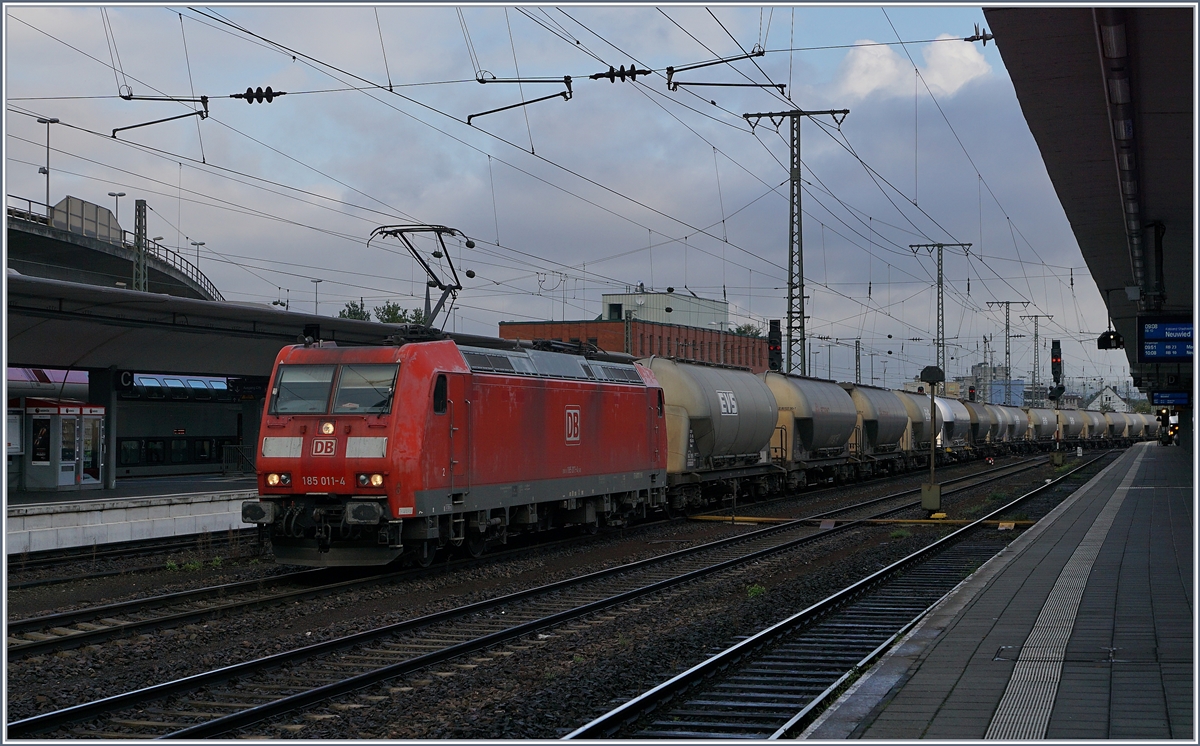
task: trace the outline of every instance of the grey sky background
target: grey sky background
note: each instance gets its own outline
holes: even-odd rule
[[[445,327],[494,336],[498,320],[585,319],[601,314],[601,295],[635,285],[728,299],[735,324],[784,317],[787,273],[787,124],[748,126],[742,113],[850,108],[840,130],[827,115],[803,123],[804,231],[808,327],[814,346],[813,373],[846,380],[854,376],[853,339],[862,339],[864,379],[873,363],[877,384],[896,386],[934,360],[936,261],[909,244],[971,242],[970,254],[946,250],[945,318],[950,376],[981,360],[985,334],[1003,363],[1003,313],[987,301],[1030,301],[1012,311],[1014,376],[1027,377],[1033,362],[1032,325],[1021,314],[1042,314],[1041,378],[1049,378],[1049,339],[1062,339],[1069,389],[1126,381],[1125,354],[1095,349],[1106,313],[1049,180],[995,46],[960,41],[985,22],[979,7],[660,7],[344,6],[49,7],[9,5],[5,16],[6,194],[43,201],[46,130],[34,117],[59,117],[51,129],[51,203],[68,194],[112,208],[109,191],[122,191],[120,223],[131,230],[134,198],[148,200],[150,235],[196,259],[229,300],[264,303],[289,297],[294,310],[313,311],[313,279],[319,279],[320,314],[334,315],[348,300],[421,306],[424,276],[395,241],[365,243],[374,226],[409,222],[438,223],[461,229],[478,244],[472,251],[451,241],[455,263],[473,271]],[[759,44],[767,55],[676,74],[676,81],[785,84],[787,99],[770,88],[666,86],[665,68],[744,54]],[[187,118],[110,135],[112,129],[189,112],[192,103],[121,100],[119,85],[139,96],[210,97],[208,119]],[[634,82],[589,81],[587,75],[630,63],[656,72]],[[561,91],[564,75],[572,76],[572,99],[557,98],[465,121],[468,115]],[[288,93],[268,105],[227,98],[233,93],[268,85]],[[478,84],[479,69],[501,78],[555,79],[558,83]]]

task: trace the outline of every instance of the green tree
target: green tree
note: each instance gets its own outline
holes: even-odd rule
[[[1142,400],[1132,400],[1130,403],[1130,411],[1136,413],[1151,414],[1153,410],[1148,400],[1140,399]]]
[[[752,337],[762,337],[762,329],[758,326],[751,323],[747,323],[738,326],[730,331],[735,334]]]
[[[348,302],[345,308],[338,312],[338,317],[342,318],[362,320],[370,320],[370,314],[365,308],[365,303],[361,300],[357,303],[352,301]]]
[[[405,324],[424,324],[424,310],[417,308],[411,309],[404,309],[397,303],[387,300],[383,306],[378,306],[373,309],[375,317],[380,323]]]

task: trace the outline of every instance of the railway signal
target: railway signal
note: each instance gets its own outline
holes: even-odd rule
[[[781,324],[780,320],[770,320],[769,324],[768,341],[768,362],[770,370],[778,371],[782,369],[783,358],[782,353],[782,341]]]

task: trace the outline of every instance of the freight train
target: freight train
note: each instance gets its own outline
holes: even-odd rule
[[[546,341],[521,343],[464,335],[441,335],[417,326],[377,347],[342,347],[320,342],[285,347],[277,356],[261,426],[257,463],[259,498],[242,504],[242,520],[268,530],[278,562],[312,566],[379,565],[405,558],[426,566],[439,550],[455,546],[474,556],[514,535],[567,526],[616,526],[658,512],[672,513],[824,483],[835,483],[927,467],[932,449],[940,463],[1038,449],[1126,443],[1152,434],[1158,422],[1147,416],[1013,407],[935,397],[936,419],[930,419],[930,397],[882,388],[654,356],[640,360]]]

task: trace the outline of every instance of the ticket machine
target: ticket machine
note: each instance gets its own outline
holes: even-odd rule
[[[104,407],[73,400],[25,398],[24,402],[21,438],[22,462],[21,489],[32,491],[99,489],[103,487],[104,441]]]

